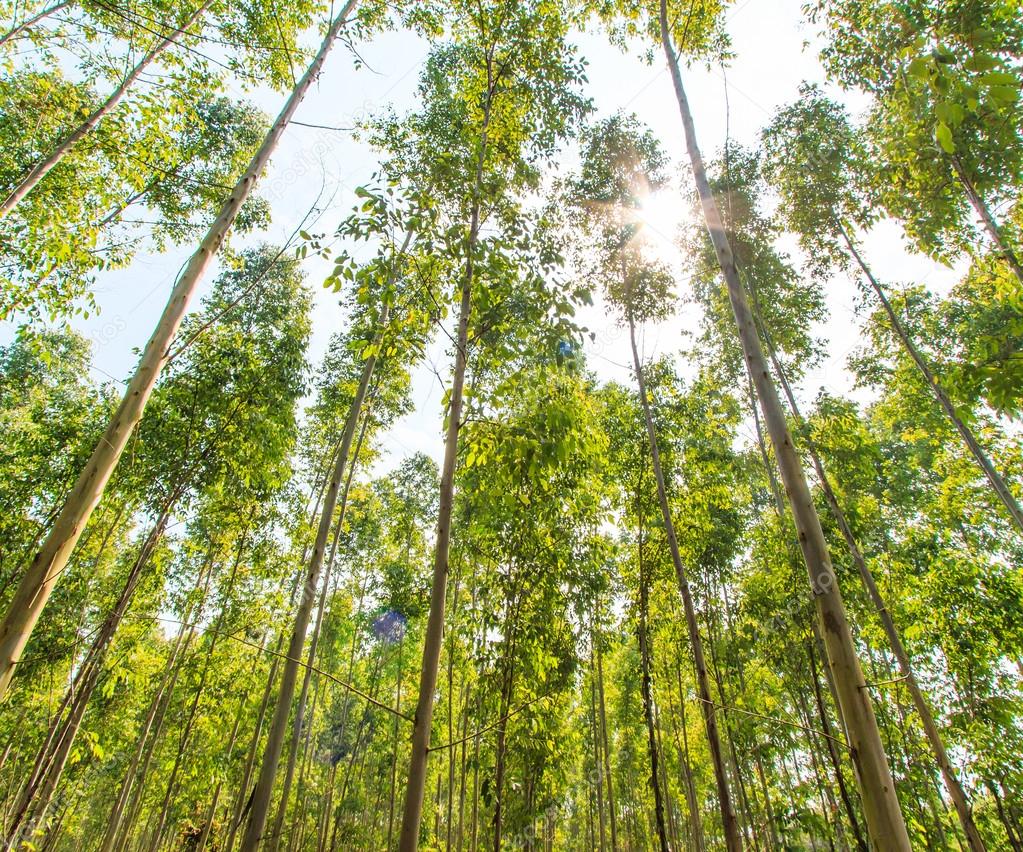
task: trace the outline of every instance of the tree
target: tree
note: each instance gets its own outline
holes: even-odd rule
[[[850,180],[856,172],[857,146],[853,132],[840,108],[812,89],[807,89],[802,102],[782,112],[765,135],[773,153],[774,173],[783,196],[786,219],[807,250],[822,258],[831,258],[843,266],[851,258],[857,264],[883,308],[892,330],[916,366],[933,395],[968,447],[977,464],[1019,528],[1023,532],[1023,509],[956,407],[925,356],[909,333],[853,239],[848,222],[863,224],[871,220],[865,202],[849,194]],[[807,177],[813,173],[813,188],[807,188]]]
[[[715,706],[711,698],[708,671],[689,582],[683,562],[669,502],[669,496],[658,446],[658,439],[636,339],[636,324],[669,316],[672,302],[670,272],[643,257],[642,235],[634,222],[643,195],[653,192],[663,181],[664,159],[649,132],[618,116],[594,129],[588,139],[582,172],[573,189],[581,205],[592,209],[591,215],[598,238],[596,273],[607,289],[609,302],[621,313],[628,328],[634,367],[661,514],[684,608],[689,638],[700,693],[699,698],[713,762],[727,849],[739,851],[742,847],[722,755]],[[640,596],[645,600],[647,580],[641,567]],[[649,691],[648,673],[644,674],[644,691]],[[640,517],[639,544],[642,548],[642,521]],[[645,637],[646,627],[641,625],[640,636]],[[661,830],[662,849],[667,845]],[[644,666],[649,664],[644,650]]]
[[[54,586],[89,517],[96,506],[134,428],[142,414],[164,364],[192,294],[238,216],[281,136],[319,71],[334,41],[355,5],[355,0],[350,0],[335,16],[316,56],[290,95],[276,120],[204,238],[178,277],[164,312],[145,349],[118,408],[78,479],[44,543],[23,575],[0,630],[0,698],[6,693],[23,650]]]
[[[385,128],[381,141],[394,153],[391,168],[437,193],[444,241],[439,247],[458,287],[458,315],[451,389],[447,397],[445,456],[442,466],[433,582],[399,849],[413,851],[418,843],[443,626],[455,472],[474,304],[481,310],[473,327],[473,339],[480,337],[488,303],[494,306],[520,282],[514,253],[521,236],[515,193],[536,184],[536,170],[531,161],[550,155],[583,106],[573,91],[581,72],[564,41],[566,24],[555,6],[519,10],[492,3],[476,8],[453,3],[452,44],[433,51],[420,84],[425,109],[403,124],[395,122]],[[481,238],[481,227],[488,219],[507,230],[497,236]],[[473,296],[478,268],[494,283]],[[432,155],[439,144],[449,154],[439,160]]]

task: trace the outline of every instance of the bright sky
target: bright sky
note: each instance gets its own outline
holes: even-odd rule
[[[701,147],[710,160],[729,136],[740,143],[751,144],[777,107],[795,100],[801,80],[824,82],[815,51],[816,34],[801,18],[802,0],[740,0],[727,16],[735,58],[723,77],[721,69],[692,69],[684,75]],[[367,181],[377,166],[377,155],[346,133],[291,125],[259,189],[273,206],[273,226],[260,238],[277,244],[286,240],[319,197],[323,213],[312,230],[329,233],[354,204],[354,188]],[[345,128],[392,105],[399,113],[413,107],[418,74],[428,51],[425,43],[409,33],[387,33],[358,48],[367,66],[355,71],[351,55],[338,44],[316,86],[300,108],[298,121]],[[178,270],[190,248],[156,256],[140,256],[130,268],[100,276],[95,289],[100,315],[75,325],[93,340],[95,377],[99,380],[124,379],[135,364],[134,350],[143,346],[158,318]],[[670,81],[659,54],[653,66],[643,63],[641,49],[630,57],[609,46],[600,32],[579,35],[578,44],[589,65],[589,92],[601,117],[622,110],[636,113],[659,137],[688,193],[692,181],[688,171],[681,170],[684,153],[681,124]],[[412,384],[416,410],[397,423],[384,437],[386,469],[409,453],[421,450],[440,458],[442,389],[430,363],[418,367]],[[854,288],[849,281],[835,281],[829,293],[830,319],[821,331],[828,341],[828,358],[804,380],[802,397],[811,400],[821,386],[842,394],[851,387],[844,360],[858,344],[859,319],[853,314]],[[923,257],[906,253],[899,228],[885,223],[865,240],[866,255],[882,278],[891,282],[922,282],[942,293],[957,275]],[[595,343],[586,346],[590,366],[602,378],[630,382],[628,341],[599,305],[579,319],[598,334]],[[316,366],[330,336],[344,322],[336,295],[321,288],[327,264],[311,258],[304,267],[317,300],[309,362]],[[697,318],[681,316],[644,334],[644,352],[647,357],[681,349],[684,330],[695,328]],[[278,93],[247,92],[270,115],[276,114],[284,98]],[[443,346],[439,341],[429,353],[442,377],[449,374]],[[862,103],[831,90],[855,111]],[[9,340],[11,329],[4,329],[0,339]]]

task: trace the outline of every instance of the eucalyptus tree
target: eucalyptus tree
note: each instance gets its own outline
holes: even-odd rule
[[[0,262],[0,314],[36,325],[46,318],[63,318],[80,311],[93,311],[90,277],[102,270],[126,266],[143,246],[158,250],[196,238],[219,208],[224,187],[236,179],[265,131],[263,115],[251,105],[218,95],[219,81],[205,70],[188,69],[167,88],[146,92],[135,99],[131,114],[117,116],[50,173],[46,181],[13,214],[0,222],[3,250]],[[0,119],[0,130],[6,142],[0,165],[0,183],[14,178],[46,138],[94,99],[87,83],[66,81],[55,71],[23,70],[0,82],[10,108]],[[247,205],[236,230],[250,230],[266,221],[266,207],[256,198]]]
[[[957,403],[969,410],[987,407],[1004,417],[1017,418],[1022,410],[1020,367],[1020,303],[1015,297],[1016,290],[1004,266],[995,257],[987,256],[975,261],[962,279],[954,285],[935,311],[932,337],[923,338],[936,342],[927,351],[943,378],[943,383]]]
[[[808,91],[803,102],[782,112],[765,134],[772,157],[772,173],[782,193],[782,211],[787,224],[799,235],[803,248],[812,252],[816,262],[826,267],[828,258],[845,258],[845,250],[863,263],[843,221],[843,211],[856,203],[842,200],[847,194],[857,142],[836,105],[826,102],[818,92]],[[901,674],[905,680],[971,849],[985,848],[973,819],[969,802],[950,762],[930,707],[916,680],[906,648],[832,486],[814,442],[801,430],[822,490],[855,565],[881,619],[888,642],[897,659]],[[881,301],[891,327],[926,381],[975,456],[979,447],[973,433],[959,416],[872,274],[869,279]],[[796,422],[802,425],[801,415],[786,374],[775,353],[769,323],[758,317],[770,356]],[[985,471],[993,469],[982,450],[979,458]],[[999,494],[1008,489],[999,475],[995,474]],[[818,164],[808,182],[806,162]],[[863,221],[863,207],[850,213]],[[821,227],[821,223],[831,223],[831,227]]]
[[[205,15],[214,0],[204,0],[178,20],[170,20],[166,34],[160,35],[153,45],[148,48],[115,88],[95,109],[67,134],[58,140],[50,150],[8,191],[6,196],[0,203],[0,218],[9,214],[64,157],[76,144],[89,135],[100,121],[114,110],[131,87],[156,59],[191,29]]]
[[[972,253],[977,240],[975,221],[1017,279],[1016,288],[1023,286],[1018,228],[998,222],[993,211],[1002,203],[1015,204],[1023,178],[1023,138],[1021,134],[1020,59],[1023,54],[1023,27],[1013,3],[1002,1],[971,5],[953,5],[925,0],[906,8],[892,1],[865,4],[851,0],[822,0],[809,5],[811,18],[826,25],[827,36],[821,57],[828,72],[842,87],[862,89],[873,98],[864,131],[872,166],[865,174],[874,198],[903,225],[919,248],[946,260],[965,250]]]
[[[909,850],[908,835],[849,624],[821,525],[761,346],[716,199],[708,181],[681,72],[680,55],[696,60],[720,47],[720,4],[707,4],[687,9],[662,0],[636,8],[629,6],[623,11],[615,3],[600,11],[613,20],[621,16],[663,49],[680,111],[687,150],[703,215],[725,282],[744,356],[762,409],[799,533],[799,539],[828,650],[828,659],[836,682],[872,840],[883,848]]]
[[[322,67],[327,55],[356,5],[356,0],[350,0],[337,11],[315,56],[285,102],[284,106],[192,256],[179,274],[157,327],[144,348],[139,364],[127,384],[124,396],[54,523],[49,535],[24,573],[0,629],[0,696],[6,693],[21,654],[63,568],[103,492],[146,405],[161,372],[192,295],[234,224],[286,128]]]
[[[740,850],[742,846],[726,773],[705,656],[688,577],[682,558],[669,501],[669,493],[661,463],[657,435],[636,338],[636,324],[667,319],[672,312],[671,273],[659,263],[643,256],[643,233],[636,221],[642,200],[664,182],[665,159],[651,134],[632,120],[617,116],[595,127],[586,138],[581,174],[570,190],[585,213],[594,234],[593,269],[587,271],[604,285],[609,303],[619,312],[628,328],[635,372],[658,497],[658,504],[682,600],[699,688],[701,708],[713,762],[727,849]]]
[[[225,490],[242,498],[271,491],[285,479],[286,458],[296,434],[294,405],[304,389],[304,351],[309,331],[309,300],[294,263],[272,265],[277,252],[268,248],[248,252],[245,266],[222,276],[205,302],[205,310],[184,327],[187,334],[204,331],[194,346],[180,354],[159,389],[149,416],[140,429],[139,468],[125,471],[123,477],[145,476],[137,488],[152,524],[141,538],[137,552],[129,554],[116,599],[102,619],[84,662],[77,670],[65,702],[67,715],[53,720],[19,804],[7,827],[9,836],[21,833],[25,819],[39,819],[46,811],[68,759],[116,633],[141,584],[153,585],[146,577],[154,553],[174,513],[187,513],[191,502],[212,491]],[[257,300],[244,312],[233,309],[239,295],[250,287],[254,278],[263,285]]]
[[[75,0],[58,0],[58,2],[38,10],[33,11],[21,20],[13,23],[0,37],[0,47],[18,37],[23,33],[50,16],[70,6]]]
[[[462,496],[453,548],[461,595],[479,603],[475,618],[473,606],[459,606],[453,616],[460,628],[468,615],[472,620],[467,637],[452,628],[446,645],[449,658],[463,654],[475,665],[475,714],[492,719],[493,745],[478,743],[473,748],[482,778],[484,812],[490,816],[481,832],[483,843],[497,849],[516,842],[528,847],[538,832],[537,819],[558,803],[557,778],[561,761],[568,701],[573,692],[577,652],[572,614],[575,592],[593,569],[585,555],[591,531],[607,516],[602,502],[604,437],[600,434],[596,401],[587,378],[557,363],[553,341],[507,366],[498,394],[490,394],[485,418],[477,408],[482,400],[476,396],[463,433],[465,459],[458,476]]]
[[[872,217],[867,201],[851,191],[864,159],[861,146],[842,109],[813,88],[805,88],[802,101],[783,110],[764,134],[770,155],[772,176],[782,197],[782,212],[788,227],[798,235],[802,246],[823,265],[829,261],[841,268],[855,261],[884,310],[893,333],[900,341],[936,400],[967,446],[976,463],[1021,531],[1023,527],[1023,510],[1002,474],[998,471],[968,424],[968,417],[960,413],[930,363],[896,312],[882,285],[866,262],[861,248],[856,245],[852,229],[870,224]]]
[[[523,7],[500,3],[456,3],[450,4],[450,41],[432,50],[419,85],[423,109],[402,121],[392,121],[378,134],[378,142],[391,153],[391,169],[436,194],[442,235],[434,250],[447,259],[452,271],[443,284],[456,287],[458,307],[452,386],[446,397],[446,440],[442,469],[433,580],[399,849],[416,849],[419,836],[437,676],[442,642],[455,473],[470,348],[483,331],[487,308],[496,307],[536,272],[519,270],[523,244],[528,240],[519,212],[521,194],[537,186],[539,162],[549,157],[584,107],[576,91],[583,69],[566,42],[568,26],[557,3]],[[436,294],[441,309],[447,311],[448,292]]]
[[[1008,721],[1018,703],[1018,681],[1005,663],[1020,639],[1012,622],[1004,619],[1019,608],[1019,586],[1004,566],[1015,562],[1019,544],[988,490],[979,486],[946,421],[926,403],[929,394],[904,356],[887,369],[883,364],[897,352],[875,316],[871,337],[878,351],[862,354],[853,362],[859,376],[879,393],[877,401],[861,414],[850,402],[823,395],[807,418],[809,437],[818,449],[854,536],[878,575],[880,586],[898,589],[899,594],[886,594],[890,620],[897,624],[915,678],[936,720],[942,742],[951,756],[953,777],[959,776],[976,830],[990,848],[1002,842],[986,780],[1016,776],[1015,729]],[[872,645],[884,647],[887,637],[873,601],[862,602],[864,632]],[[978,419],[977,424],[1008,458],[1019,458],[1017,441],[998,436],[998,430]],[[925,726],[912,736],[933,752]],[[916,703],[912,690],[906,690],[908,700]]]
[[[206,79],[219,86],[221,74],[210,75],[208,60],[195,47],[207,38],[223,46],[239,48],[229,52],[230,63],[217,63],[247,78],[257,69],[261,79],[280,88],[286,79],[296,83],[291,53],[302,54],[297,38],[308,25],[316,6],[308,0],[292,5],[281,13],[271,12],[260,2],[223,5],[214,0],[200,0],[181,9],[162,2],[142,4],[129,10],[87,1],[77,4],[78,18],[72,17],[71,26],[79,25],[86,33],[105,32],[112,47],[122,40],[127,43],[125,62],[109,63],[99,56],[85,56],[80,59],[86,74],[95,71],[100,78],[112,78],[113,89],[84,116],[75,116],[75,122],[41,148],[34,162],[4,189],[6,196],[0,204],[0,217],[5,217],[20,204],[51,171],[104,122],[118,121],[117,108],[152,71],[155,63],[163,61],[165,75],[179,84],[188,80],[192,66],[198,65],[199,75],[192,82]],[[142,109],[143,120],[158,125],[159,113]],[[71,37],[66,42],[72,53],[83,44],[84,39]],[[175,47],[183,47],[186,59],[172,54]],[[148,97],[142,94],[136,107],[143,105]],[[62,10],[60,6],[49,9],[49,14]]]
[[[392,359],[401,364],[417,354],[422,345],[420,338],[429,322],[429,311],[424,308],[425,294],[434,284],[432,278],[418,279],[419,268],[409,253],[417,251],[419,242],[433,239],[433,218],[429,204],[422,195],[414,195],[406,206],[391,200],[392,189],[375,194],[363,188],[357,194],[366,199],[360,208],[370,216],[353,215],[338,231],[358,239],[380,238],[381,246],[376,259],[359,267],[342,254],[331,281],[351,280],[358,289],[355,299],[360,309],[350,341],[359,347],[351,355],[363,361],[358,383],[350,399],[323,502],[314,544],[311,549],[266,745],[241,849],[254,850],[262,837],[283,744],[303,650],[336,509],[346,512],[341,484],[355,462],[352,452],[358,427],[366,415],[364,407],[378,360]]]

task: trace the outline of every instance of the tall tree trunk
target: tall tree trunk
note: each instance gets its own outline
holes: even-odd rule
[[[705,852],[705,843],[701,815],[690,758],[685,701],[681,675],[681,667],[676,656],[675,670],[680,703],[677,715],[681,724],[677,724],[674,715],[672,719],[676,742],[684,775],[685,791],[690,821],[690,831],[692,839],[692,848],[697,852]],[[678,733],[680,727],[682,738],[681,743],[678,742]]]
[[[832,735],[832,728],[821,691],[816,662],[816,654],[812,646],[808,646],[807,650],[810,666],[810,673],[817,709],[823,732],[826,736],[826,744],[831,765],[847,817],[859,852],[868,852],[867,846],[862,836],[860,825],[841,768],[841,763],[835,740]]]
[[[251,796],[247,795],[254,767],[259,743],[275,680],[280,667],[282,646],[284,637],[282,632],[277,638],[269,671],[247,754],[240,782],[238,786],[227,840],[224,847],[227,852],[232,852],[237,832],[248,813],[248,808],[251,803]],[[316,522],[320,514],[320,507],[329,485],[330,473],[333,469],[339,447],[334,447],[322,464],[322,470],[318,475],[305,508],[308,513],[312,503],[309,519],[310,526]],[[295,599],[304,570],[295,572],[288,601],[288,610],[295,605]],[[308,541],[303,548],[301,566],[305,565],[310,549]]]
[[[135,426],[140,419],[169,353],[170,345],[181,323],[191,296],[210,265],[305,95],[315,80],[346,19],[359,0],[347,0],[328,29],[319,50],[287,101],[197,249],[181,272],[153,335],[147,343],[138,366],[127,386],[120,404],[81,472],[43,545],[22,577],[0,628],[0,700],[6,694],[19,659],[52,590],[102,494]]]
[[[53,150],[27,174],[0,204],[0,219],[10,213],[53,168],[83,139],[90,134],[102,119],[111,112],[124,97],[128,90],[158,57],[172,45],[205,13],[212,4],[213,0],[206,0],[183,22],[180,28],[172,28],[170,33],[159,40],[130,71],[104,102],[70,133],[57,143]]]
[[[224,778],[220,777],[217,781],[211,801],[203,824],[203,828],[195,847],[196,852],[203,852],[210,837],[224,784]],[[225,766],[229,766],[232,758],[240,724],[247,703],[248,692],[241,697],[226,748]]]
[[[513,607],[510,600],[506,602],[504,626],[502,632],[505,639],[505,649],[503,654],[501,688],[498,715],[494,790],[493,843],[494,852],[500,852],[502,843],[504,782],[506,769],[507,741],[507,717],[512,703],[514,685],[515,639],[518,606]]]
[[[851,756],[857,766],[869,834],[881,852],[911,852],[909,839],[871,701],[856,652],[845,609],[822,530],[799,459],[795,451],[778,395],[770,376],[750,310],[699,151],[693,121],[669,31],[666,0],[659,2],[661,38],[680,110],[688,152],[707,227],[725,281],[744,355],[755,385],[799,535],[799,539],[825,637],[829,663],[833,671],[848,734]]]
[[[608,818],[612,852],[617,852],[618,848],[616,802],[614,791],[609,744],[603,669],[603,655],[599,632],[595,638],[598,685],[598,701],[600,736],[599,748],[603,756],[603,777],[606,783]]]
[[[683,563],[671,514],[658,446],[656,430],[650,408],[643,371],[636,342],[634,321],[630,312],[628,319],[630,340],[641,405],[643,410],[660,508],[679,590],[682,597],[687,627],[695,668],[702,712],[716,781],[726,847],[731,852],[741,852],[743,847],[726,773],[715,709],[711,694],[708,672],[691,591]]]
[[[323,574],[317,608],[317,618],[310,644],[298,702],[295,710],[281,795],[270,836],[266,847],[268,852],[276,852],[279,846],[284,824],[290,792],[293,781],[297,754],[304,722],[309,689],[315,664],[319,640],[323,624],[327,595],[330,584],[330,575],[342,526],[340,519],[335,526],[330,555],[327,561],[327,569]],[[342,507],[347,506],[348,498],[361,447],[371,418],[367,410],[352,455],[352,462],[348,467],[344,489],[340,500]]]
[[[658,746],[655,728],[651,676],[651,658],[649,623],[649,580],[643,554],[643,525],[639,497],[637,493],[637,511],[639,515],[639,532],[638,549],[639,571],[639,620],[637,632],[641,659],[641,685],[644,714],[648,738],[648,755],[650,763],[650,782],[654,799],[654,814],[660,852],[669,852],[658,763]]]
[[[184,659],[195,633],[195,625],[190,624],[193,610],[189,607],[182,612],[182,621],[160,682],[154,693],[138,736],[136,748],[127,767],[107,824],[100,852],[112,852],[120,830],[124,813],[138,776],[139,766],[144,756],[149,735],[153,731],[161,710],[174,687]],[[198,604],[198,612],[202,609],[212,575],[211,569],[213,553],[213,547],[204,569],[205,580]]]
[[[847,248],[857,262],[879,300],[894,332],[919,371],[925,382],[951,423],[962,438],[974,460],[998,497],[1005,506],[1017,528],[1023,533],[1023,510],[1004,479],[977,440],[972,430],[957,413],[954,404],[934,374],[930,366],[894,310],[883,289],[860,253],[843,225],[837,223]]]
[[[234,589],[235,581],[244,550],[248,529],[240,535],[235,558],[223,593],[219,611],[212,629],[209,634],[209,644],[192,700],[179,737],[173,764],[168,778],[158,820],[152,838],[149,852],[156,852],[160,844],[174,795],[178,774],[185,757],[211,667],[214,653],[219,644],[224,622]]]
[[[998,785],[989,779],[986,784],[996,804],[996,810],[1000,820],[1006,833],[1007,838],[1014,852],[1023,852],[1023,841],[1017,834],[1012,820],[1009,815],[1002,796],[999,792]]]
[[[596,708],[596,671],[593,650],[591,646],[590,657],[590,695],[594,774],[596,778],[596,805],[598,813],[599,842],[591,844],[593,848],[597,848],[601,852],[605,852],[606,836],[606,828],[603,798],[603,770],[600,731]]]
[[[281,683],[250,811],[249,821],[241,843],[242,852],[255,852],[262,837],[281,753],[313,604],[343,475],[346,471],[350,452],[369,383],[376,363],[377,354],[366,358],[358,387],[350,406],[334,469],[324,501],[319,525],[291,635],[288,651],[282,670]],[[386,303],[382,307],[374,352],[378,349],[388,324],[388,307]]]
[[[825,469],[819,451],[806,426],[783,367],[780,362],[762,318],[758,317],[771,360],[809,454],[830,511],[842,535],[865,588],[877,613],[917,712],[920,718],[929,744],[972,852],[985,852],[986,847],[973,818],[972,809],[948,756],[928,702],[919,686],[910,658],[889,610],[849,524]],[[924,371],[924,375],[930,385],[941,398],[948,399],[933,379],[905,331],[901,331],[905,344]],[[886,306],[894,327],[898,329],[902,327],[880,289],[876,287],[876,291]]]
[[[398,663],[395,690],[395,710],[392,735],[392,755],[390,771],[390,776],[386,849],[390,850],[392,846],[394,823],[396,792],[396,785],[399,727],[401,705],[404,640],[404,632],[399,640]]]
[[[490,79],[486,96],[479,151],[477,157],[469,229],[466,242],[466,263],[462,282],[453,374],[439,494],[439,504],[429,612],[425,636],[418,697],[412,736],[411,751],[401,831],[399,837],[399,852],[415,852],[418,846],[426,779],[426,770],[443,634],[455,475],[467,360],[468,336],[475,265],[475,253],[479,236],[483,174],[491,107],[495,82]]]

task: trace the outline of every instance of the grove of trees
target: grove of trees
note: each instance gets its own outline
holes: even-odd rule
[[[822,71],[749,138],[704,151],[690,98],[701,69],[735,62],[727,0],[195,0],[0,0],[0,827],[4,850],[320,852],[324,850],[638,850],[1023,851],[1023,11],[1018,0],[808,0],[801,12]],[[336,205],[323,204],[284,241],[266,239],[277,210],[260,183],[309,93],[366,64],[359,50],[395,33],[411,34],[427,50],[410,105],[375,108],[345,132],[373,155],[377,170]],[[124,362],[123,380],[98,376],[83,324],[100,309],[109,275],[142,282],[152,257],[183,256],[149,340]],[[661,138],[634,113],[598,109],[583,47],[597,39],[666,71],[674,134]],[[829,351],[828,312],[839,292],[855,304],[845,395],[812,384]],[[599,312],[627,345],[619,377],[609,377],[586,317]],[[922,271],[901,282],[870,235],[894,228]],[[438,454],[396,451],[391,431],[407,425],[444,441]],[[939,262],[959,279],[950,287],[928,286],[924,268]],[[417,382],[429,374],[444,396],[418,406]],[[325,288],[338,310],[325,320],[316,292]],[[254,104],[255,91],[278,103],[273,117]],[[310,341],[330,328],[322,358]]]

